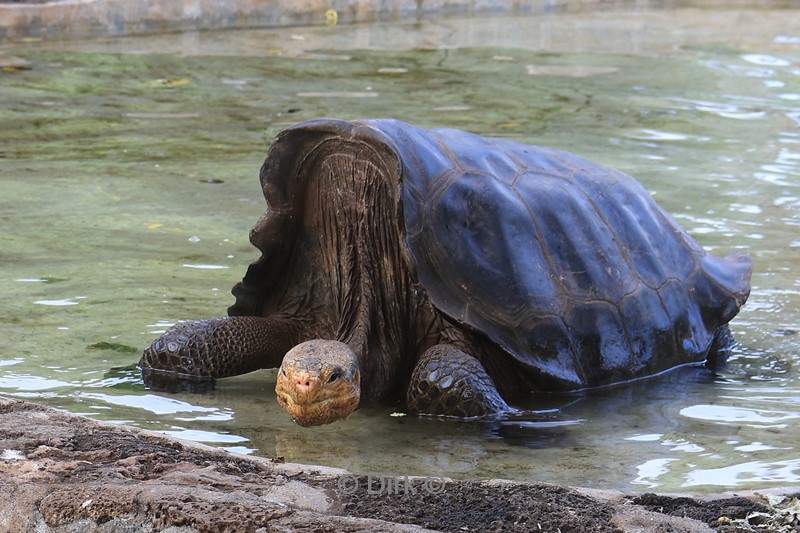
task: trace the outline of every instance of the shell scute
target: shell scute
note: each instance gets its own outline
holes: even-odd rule
[[[437,276],[438,283],[424,286],[435,300],[444,300],[443,293],[460,296],[448,299],[448,313],[458,320],[464,321],[464,311],[459,307],[471,304],[487,311],[485,303],[492,301],[489,313],[505,322],[514,323],[517,317],[525,314],[533,302],[540,312],[557,312],[557,286],[551,281],[552,269],[538,238],[529,231],[531,224],[530,214],[523,204],[518,201],[514,189],[490,175],[466,172],[461,174],[445,188],[426,200],[424,230],[417,240],[409,236],[409,245],[412,250],[424,251],[424,256],[417,257],[417,268],[427,276]],[[514,254],[508,254],[507,250],[514,250]]]
[[[603,219],[602,209],[582,190],[563,178],[528,172],[517,181],[515,187],[520,201],[524,203],[529,213],[528,234],[532,233],[546,251],[550,263],[549,268],[554,277],[563,287],[563,291],[572,299],[601,299],[617,302],[622,296],[635,288],[638,280],[630,265],[624,260],[620,243],[611,227]]]

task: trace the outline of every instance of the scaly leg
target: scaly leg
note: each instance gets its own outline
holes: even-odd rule
[[[469,418],[512,410],[498,392],[493,381],[479,361],[474,357],[451,345],[440,344],[430,348],[423,354],[413,372],[407,392],[407,406],[413,413]]]
[[[247,373],[262,368],[271,368],[280,366],[283,355],[296,344],[294,329],[289,322],[270,318],[237,316],[215,318],[176,324],[148,347],[144,352],[139,364],[145,383],[152,388],[171,391],[184,390],[200,391],[212,388],[214,379]]]

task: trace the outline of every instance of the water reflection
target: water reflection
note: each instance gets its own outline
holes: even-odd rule
[[[57,389],[65,389],[75,384],[50,378],[33,375],[26,375],[13,372],[5,372],[0,378],[0,389],[6,392],[19,393],[26,393],[46,391]]]
[[[707,469],[698,469],[688,473],[682,487],[744,487],[766,481],[785,486],[796,485],[800,480],[800,459],[773,462],[751,461],[723,467]]]
[[[795,413],[784,411],[771,411],[719,405],[694,405],[681,409],[680,414],[686,417],[709,421],[749,425],[766,428],[772,427],[779,428],[786,428],[787,424],[779,422],[800,418],[800,413]]]
[[[68,299],[48,300],[39,300],[32,302],[37,305],[58,306],[70,306],[79,304],[75,299],[87,298],[78,296],[73,299],[66,298]]]
[[[87,393],[78,393],[81,399],[93,400],[120,406],[142,409],[157,415],[171,414],[180,416],[176,420],[230,420],[233,416],[232,412],[221,411],[215,408],[202,407],[172,398],[164,397],[152,394],[134,395],[115,395],[99,393]],[[188,418],[186,413],[202,413]]]
[[[637,477],[630,482],[634,485],[644,485],[650,488],[654,488],[658,487],[662,484],[658,479],[669,472],[669,463],[679,460],[676,458],[660,458],[658,459],[651,459],[636,467],[637,471]]]
[[[164,430],[160,433],[176,438],[199,442],[215,444],[231,444],[245,442],[249,440],[242,436],[192,429],[174,429],[172,430]],[[244,447],[237,447],[246,451],[251,449]]]

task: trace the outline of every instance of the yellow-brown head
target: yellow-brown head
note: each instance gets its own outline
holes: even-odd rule
[[[286,353],[278,373],[276,388],[278,403],[299,425],[310,426],[326,424],[344,418],[357,409],[360,398],[360,372],[357,356],[347,344],[338,341],[322,340],[313,340],[299,344]]]

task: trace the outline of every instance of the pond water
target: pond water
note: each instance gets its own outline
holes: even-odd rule
[[[358,473],[384,473],[465,478],[494,477],[639,491],[711,491],[791,485],[800,482],[800,105],[800,10],[722,11],[685,9],[436,19],[388,24],[197,33],[66,43],[0,42],[0,326],[0,393],[243,452],[347,468]],[[265,207],[256,176],[271,137],[292,123],[322,116],[348,118],[391,116],[426,127],[453,127],[569,150],[633,174],[707,248],[719,254],[745,249],[756,261],[751,299],[731,326],[740,344],[726,372],[712,381],[684,371],[657,380],[539,403],[528,416],[488,424],[393,416],[397,405],[369,406],[340,423],[318,428],[298,428],[279,409],[274,397],[274,370],[224,380],[209,395],[161,394],[146,390],[133,366],[148,343],[176,321],[219,315],[233,302],[229,290],[258,255],[246,237]]]

